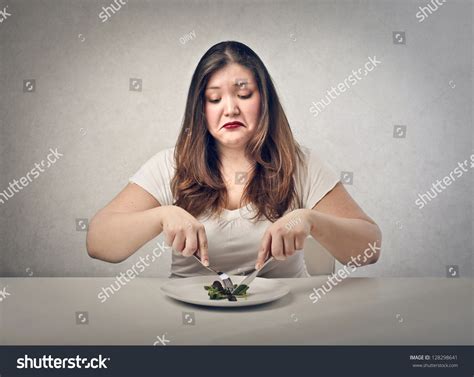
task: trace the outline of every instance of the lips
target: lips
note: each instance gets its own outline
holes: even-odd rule
[[[223,125],[222,128],[228,129],[232,129],[240,127],[245,127],[243,123],[236,121],[232,121],[234,122],[229,122]]]

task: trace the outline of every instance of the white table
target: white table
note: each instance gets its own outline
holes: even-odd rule
[[[291,293],[278,301],[259,306],[234,309],[201,307],[187,304],[165,297],[158,288],[169,279],[157,278],[137,278],[131,281],[102,304],[97,296],[102,287],[112,284],[114,278],[0,278],[0,291],[5,287],[8,294],[0,303],[0,345],[151,345],[162,340],[168,345],[473,345],[473,279],[411,278],[346,278],[314,305],[309,298],[312,289],[326,283],[325,275],[304,279],[279,279],[291,287]],[[193,325],[183,323],[184,312],[191,312],[186,319],[194,315]],[[88,312],[88,324],[81,324],[85,316],[76,317],[76,312]]]

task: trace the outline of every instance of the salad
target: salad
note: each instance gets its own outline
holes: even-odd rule
[[[211,300],[218,300],[227,299],[230,301],[237,301],[237,297],[241,298],[247,296],[247,291],[249,287],[246,285],[240,285],[234,284],[234,290],[233,294],[232,291],[223,287],[220,281],[216,280],[211,286],[204,286],[204,289],[207,290],[209,296]]]

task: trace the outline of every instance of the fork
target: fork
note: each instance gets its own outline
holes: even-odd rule
[[[231,293],[234,289],[234,285],[229,276],[225,273],[218,271],[217,271],[212,268],[208,266],[205,266],[200,259],[196,254],[193,254],[193,257],[204,267],[209,270],[218,275],[220,279],[223,283],[225,288],[231,291]]]

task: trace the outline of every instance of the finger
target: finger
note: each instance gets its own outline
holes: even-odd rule
[[[202,224],[198,229],[198,242],[201,261],[205,266],[209,266],[208,245],[207,234],[206,236],[205,228]]]
[[[185,245],[185,236],[183,231],[178,231],[176,234],[172,244],[173,249],[178,252],[181,253],[182,253],[183,250]]]
[[[271,252],[272,254],[276,260],[285,260],[286,258],[284,254],[284,247],[283,238],[281,235],[277,235],[272,237]]]
[[[171,247],[172,247],[174,240],[175,236],[176,235],[172,232],[165,231],[164,233],[165,237],[165,242],[166,246]]]
[[[187,230],[186,229],[185,247],[183,251],[183,255],[186,256],[192,256],[197,250],[198,246],[197,233],[192,227]]]
[[[269,232],[265,232],[261,244],[260,249],[258,253],[257,260],[255,267],[255,269],[260,270],[262,267],[270,250],[271,244],[271,233]]]
[[[170,234],[165,234],[165,246],[167,247],[171,247],[171,249],[174,241],[174,237],[175,239],[174,235]]]
[[[301,235],[297,235],[295,238],[295,250],[298,251],[302,250],[304,249],[304,245],[306,238],[305,236]]]
[[[291,256],[295,254],[295,243],[294,236],[290,234],[288,234],[283,237],[284,249],[284,253],[287,257]]]

